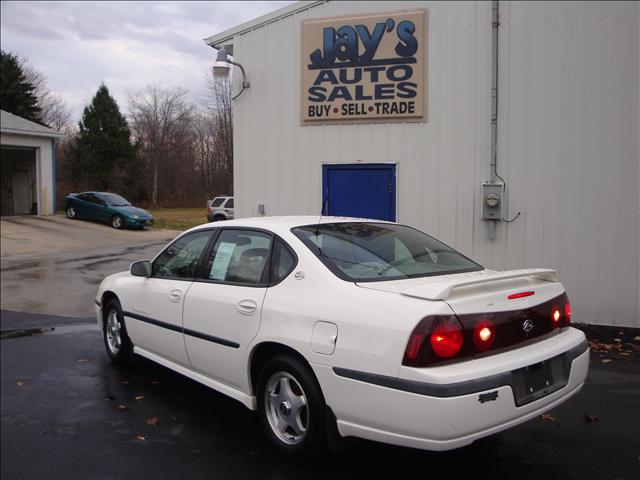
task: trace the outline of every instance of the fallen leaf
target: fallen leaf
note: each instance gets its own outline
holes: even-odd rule
[[[149,425],[155,426],[159,425],[159,421],[158,417],[153,417],[146,420],[146,424]]]
[[[21,381],[17,381],[16,384],[18,386],[23,386],[24,384],[25,383]]]
[[[147,439],[148,438],[144,435],[138,435],[137,434],[136,439],[142,441],[146,441]]]
[[[584,420],[589,423],[596,422],[600,421],[599,420],[597,417],[586,413],[584,415]]]
[[[115,398],[115,396],[111,394],[107,394],[109,395],[105,396],[105,400],[108,401],[113,401]]]
[[[124,380],[123,379],[122,384],[127,385],[130,383],[128,380]]]
[[[618,343],[622,342],[622,340],[618,338],[614,338],[614,342],[618,342]]]
[[[116,409],[119,411],[123,411],[127,410],[127,407],[125,405],[119,404],[121,405],[117,405]]]
[[[175,416],[170,414],[169,417],[171,420],[175,422],[176,421],[177,421],[176,417]]]
[[[160,384],[160,381],[154,380],[153,380],[149,382],[151,385],[155,385]]]
[[[139,395],[134,397],[136,401],[137,399],[138,401],[143,399],[145,398],[144,395]]]
[[[640,341],[640,336],[635,336],[633,340],[636,341]]]
[[[605,359],[607,358],[603,359],[602,358],[601,363],[605,363],[604,364],[612,362],[612,360],[610,359]]]
[[[81,363],[85,363],[89,361],[88,360],[83,358],[79,358],[81,359],[77,359],[77,362]]]
[[[540,417],[544,420],[555,421],[556,419],[555,417],[549,414],[544,414]]]
[[[631,356],[631,353],[625,352],[619,352],[619,355],[626,356]]]

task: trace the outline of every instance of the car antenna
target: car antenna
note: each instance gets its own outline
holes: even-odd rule
[[[321,207],[321,210],[317,225],[316,224],[316,229],[314,233],[316,237],[320,235],[320,223],[322,219],[325,209],[327,205],[328,199],[327,200],[326,198]]]

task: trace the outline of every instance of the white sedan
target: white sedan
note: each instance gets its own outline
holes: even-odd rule
[[[570,326],[571,309],[565,291],[553,269],[490,271],[428,235],[410,227],[388,222],[328,217],[275,217],[217,222],[193,228],[178,236],[152,261],[135,262],[128,271],[109,276],[101,283],[96,299],[96,315],[109,356],[115,362],[125,362],[137,353],[225,394],[259,413],[260,423],[275,446],[290,454],[307,453],[326,444],[327,435],[351,436],[422,449],[446,451],[527,421],[567,400],[584,386],[590,354],[584,333]]]

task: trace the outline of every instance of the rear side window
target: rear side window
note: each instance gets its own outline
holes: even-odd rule
[[[289,275],[294,268],[297,262],[296,258],[292,252],[279,238],[274,245],[272,266],[271,281],[270,283],[275,284],[280,282]]]
[[[225,208],[230,208],[228,209],[234,208],[234,200],[233,198],[228,200],[225,206]]]
[[[212,231],[201,231],[189,234],[182,237],[173,243],[153,262],[152,271],[152,276],[157,278],[184,279],[190,279],[195,277],[198,262],[212,234]]]
[[[78,196],[80,199],[91,203],[95,203],[97,204],[101,203],[101,199],[97,196],[94,194],[90,193],[86,193]]]
[[[211,206],[212,207],[219,207],[223,203],[225,199],[223,198],[215,198],[212,203]]]
[[[261,285],[266,283],[267,267],[271,245],[272,237],[266,233],[248,230],[233,230],[229,229],[222,231],[207,262],[205,269],[206,279],[228,283],[252,285]]]

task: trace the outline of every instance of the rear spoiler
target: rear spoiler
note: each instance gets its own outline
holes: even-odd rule
[[[402,295],[431,300],[445,300],[450,297],[453,291],[457,288],[486,283],[517,278],[527,277],[550,282],[555,282],[559,281],[558,275],[556,271],[552,269],[524,269],[520,270],[511,270],[503,272],[490,271],[486,273],[474,274],[466,278],[461,278],[456,274],[457,279],[453,279],[449,281],[440,281],[412,287],[400,292]]]

